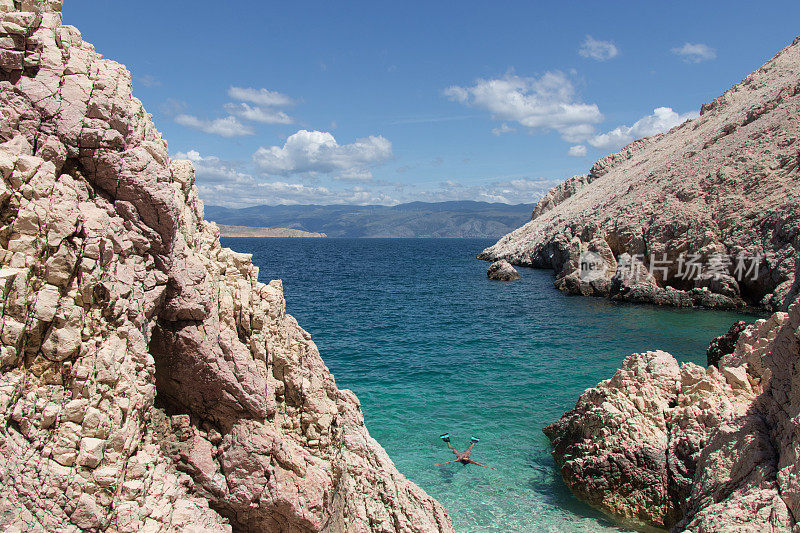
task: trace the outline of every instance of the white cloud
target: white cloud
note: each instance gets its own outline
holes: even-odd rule
[[[227,138],[252,135],[255,133],[250,127],[244,124],[235,116],[229,116],[212,120],[201,119],[195,116],[186,114],[180,114],[175,117],[175,122],[182,125],[210,134],[218,135]]]
[[[582,57],[594,59],[598,61],[605,61],[617,56],[619,52],[618,48],[610,41],[603,41],[595,39],[590,35],[587,35],[578,52]]]
[[[290,124],[295,121],[283,111],[275,110],[266,107],[252,106],[243,102],[238,103],[229,103],[225,104],[224,108],[227,112],[246,120],[268,124]]]
[[[202,155],[196,149],[174,154],[174,159],[189,159],[195,167],[196,183],[203,200],[210,205],[221,205],[231,207],[240,207],[256,205],[299,204],[394,204],[398,202],[383,192],[367,189],[361,186],[352,186],[342,189],[319,185],[309,185],[279,180],[275,181],[259,181],[250,174],[241,170],[237,164],[224,160],[212,155]],[[359,181],[359,175],[352,174],[341,178],[346,181]]]
[[[260,147],[252,156],[257,167],[267,175],[283,175],[300,174],[313,175],[319,173],[328,174],[338,172],[344,177],[357,175],[363,181],[369,168],[381,164],[392,157],[392,143],[380,135],[357,139],[353,144],[339,145],[330,132],[300,130],[287,138],[283,146]]]
[[[243,101],[262,106],[277,107],[292,105],[295,102],[288,96],[275,91],[271,91],[264,88],[257,89],[255,88],[247,88],[232,86],[228,90],[228,96],[234,100]]]
[[[596,104],[584,104],[578,100],[574,86],[563,72],[548,72],[539,78],[526,78],[510,75],[496,79],[480,79],[471,87],[452,86],[445,90],[445,95],[454,101],[467,105],[488,110],[494,119],[500,121],[515,121],[530,129],[557,130],[567,142],[580,142],[594,131],[593,125],[604,119]]]
[[[575,157],[585,157],[587,154],[587,150],[586,146],[582,145],[576,145],[570,147],[568,151],[568,156]]]
[[[509,133],[516,132],[516,128],[511,127],[506,123],[502,123],[501,126],[492,129],[491,132],[493,135],[498,136],[505,133]]]
[[[691,63],[699,63],[705,61],[714,59],[717,57],[716,50],[705,44],[699,43],[690,43],[686,42],[683,46],[679,47],[673,48],[671,52],[682,57],[684,61]]]
[[[189,159],[195,166],[196,182],[202,198],[207,204],[234,207],[243,207],[256,205],[299,204],[352,204],[359,205],[372,204],[391,205],[413,201],[428,201],[469,200],[510,203],[534,203],[559,181],[540,178],[522,178],[488,179],[477,185],[465,184],[456,180],[446,180],[430,188],[372,179],[357,169],[350,173],[344,172],[327,184],[304,184],[282,179],[272,180],[260,180],[242,169],[240,164],[222,160],[212,155],[202,155],[195,149],[173,155],[177,159]]]
[[[587,142],[595,148],[607,150],[616,150],[637,139],[665,132],[689,119],[697,118],[700,114],[694,111],[682,114],[677,113],[668,107],[659,107],[654,110],[653,114],[642,118],[631,126],[620,126],[606,133],[592,137]]]
[[[252,176],[237,169],[235,165],[229,162],[224,161],[215,156],[202,156],[197,150],[191,150],[187,152],[179,152],[174,155],[174,159],[187,159],[192,162],[195,169],[195,175],[198,186],[209,186],[221,184],[228,184],[251,185],[255,184],[255,180]]]
[[[373,175],[369,170],[362,168],[351,168],[343,171],[337,176],[334,178],[342,181],[364,183],[370,183],[373,179]]]

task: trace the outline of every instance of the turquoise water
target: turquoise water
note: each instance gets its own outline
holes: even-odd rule
[[[730,313],[619,305],[605,300],[565,296],[552,287],[552,272],[519,268],[523,278],[511,283],[487,280],[487,263],[474,259],[475,254],[493,242],[481,239],[368,239],[223,239],[223,245],[252,254],[262,280],[283,279],[288,311],[311,333],[340,388],[351,388],[360,398],[370,434],[384,446],[400,471],[445,505],[458,532],[529,532],[626,531],[623,527],[575,499],[563,484],[551,458],[549,443],[540,430],[573,406],[580,393],[613,374],[627,354],[658,348],[668,350],[680,360],[704,364],[707,343],[743,316]],[[448,431],[458,449],[465,447],[472,434],[482,439],[472,452],[473,460],[495,467],[497,471],[457,464],[433,466],[454,458],[437,436]]]

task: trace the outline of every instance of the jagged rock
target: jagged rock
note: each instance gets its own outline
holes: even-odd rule
[[[728,332],[712,340],[707,351],[707,362],[708,366],[718,366],[719,360],[724,356],[733,353],[734,349],[742,331],[746,329],[747,325],[745,321],[737,321],[729,328]]]
[[[537,203],[532,213],[532,219],[536,219],[543,214],[553,209],[575,194],[578,190],[592,181],[596,176],[592,174],[586,174],[582,175],[575,175],[552,189]]]
[[[800,510],[800,363],[800,304],[794,304],[786,314],[780,312],[741,331],[734,350],[706,369],[690,363],[679,364],[666,352],[649,352],[628,357],[614,377],[583,393],[574,409],[544,430],[553,443],[553,454],[568,486],[580,497],[609,512],[655,526],[690,532],[795,531]]]
[[[487,272],[487,276],[491,279],[503,281],[509,281],[519,279],[521,276],[513,266],[505,260],[501,260],[491,264]]]
[[[0,529],[27,531],[324,531],[453,531],[444,508],[399,473],[378,443],[369,437],[356,396],[338,388],[309,335],[286,313],[281,281],[262,284],[249,256],[220,247],[216,225],[205,221],[190,162],[170,161],[166,144],[132,91],[130,73],[121,65],[99,56],[74,27],[61,25],[60,0],[0,1],[0,117],[0,411]]]
[[[611,250],[603,239],[595,238],[585,244],[579,237],[575,237],[570,241],[569,260],[563,266],[554,283],[557,288],[572,294],[606,296],[611,292],[612,282],[616,274],[618,265]]]
[[[532,220],[482,252],[478,257],[490,261],[505,259],[516,265],[554,269],[557,287],[568,292],[667,305],[699,305],[720,308],[736,308],[748,304],[772,310],[786,310],[800,293],[800,80],[800,41],[796,41],[702,110],[701,116],[656,136],[635,141],[618,152],[598,160],[587,175],[574,176],[551,190],[534,208]],[[655,277],[656,286],[641,285],[621,292],[582,283],[568,245],[576,237],[583,243],[602,238],[618,261],[625,254],[640,259]],[[679,259],[695,253],[707,271],[687,277]],[[739,256],[749,258],[745,267],[737,272]],[[720,257],[728,258],[732,264],[711,265]]]

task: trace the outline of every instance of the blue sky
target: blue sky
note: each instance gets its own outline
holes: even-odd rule
[[[133,73],[134,95],[141,99],[169,143],[171,156],[194,159],[201,196],[206,204],[234,206],[289,203],[383,203],[467,199],[516,203],[536,201],[550,186],[574,174],[585,173],[594,161],[636,137],[651,134],[681,122],[774,55],[800,32],[800,2],[440,2],[251,2],[66,0],[63,23],[76,25],[101,54],[125,64]]]

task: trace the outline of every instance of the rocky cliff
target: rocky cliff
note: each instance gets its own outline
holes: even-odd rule
[[[741,331],[734,350],[706,369],[690,363],[679,365],[670,354],[656,351],[628,356],[619,371],[610,379],[583,393],[574,409],[544,430],[554,445],[553,454],[569,487],[580,497],[610,513],[655,526],[696,533],[760,531],[797,531],[800,514],[800,304],[793,304],[787,313],[780,312]]]
[[[439,504],[398,473],[388,456],[368,434],[355,395],[337,387],[310,337],[285,310],[280,280],[262,285],[249,257],[220,247],[216,226],[205,221],[190,162],[169,160],[167,146],[131,90],[131,78],[124,66],[102,58],[74,27],[61,25],[60,1],[0,0],[0,291],[0,525],[10,531],[318,531],[452,531],[449,518]]]
[[[798,298],[800,278],[800,113],[800,38],[714,101],[702,106],[701,116],[662,134],[633,142],[617,153],[598,160],[587,175],[575,176],[550,191],[535,208],[532,220],[481,253],[479,258],[493,261],[504,258],[517,265],[554,269],[557,287],[570,293],[603,296],[621,300],[672,305],[734,308],[749,304],[782,311]]]

